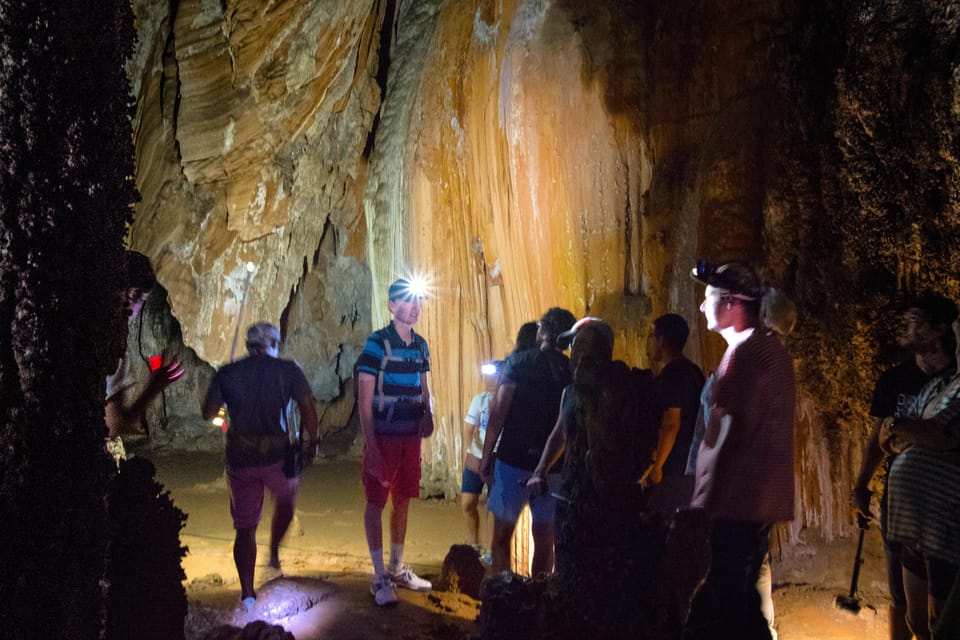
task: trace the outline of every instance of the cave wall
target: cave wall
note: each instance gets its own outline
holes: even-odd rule
[[[419,326],[431,345],[432,375],[439,429],[424,450],[424,472],[449,495],[456,493],[461,446],[458,432],[470,399],[481,387],[479,365],[486,360],[505,356],[521,323],[538,319],[549,306],[564,306],[579,316],[587,312],[607,318],[619,333],[619,353],[632,358],[642,351],[651,299],[641,279],[643,192],[649,185],[651,163],[643,136],[639,94],[612,106],[616,99],[591,65],[619,65],[624,72],[641,58],[635,44],[613,54],[617,40],[604,42],[591,52],[575,25],[579,15],[561,3],[484,3],[443,3],[432,21],[398,19],[397,47],[406,39],[418,42],[426,53],[393,60],[396,77],[405,79],[398,91],[389,83],[384,112],[395,99],[409,108],[408,117],[382,121],[378,138],[403,151],[401,157],[373,154],[370,173],[379,177],[376,197],[387,191],[401,196],[376,199],[374,228],[385,218],[405,221],[412,269],[432,275],[433,296],[425,305]],[[601,29],[611,34],[614,16],[608,8],[587,13],[605,22]]]
[[[136,183],[142,197],[129,236],[131,245],[151,257],[187,346],[203,361],[216,367],[244,354],[243,328],[261,319],[282,325],[287,342],[283,354],[303,364],[328,421],[341,422],[352,408],[352,397],[342,390],[357,347],[370,331],[368,304],[359,294],[325,306],[323,290],[332,287],[343,293],[368,289],[360,189],[365,182],[365,152],[382,91],[377,82],[379,30],[384,19],[385,2],[318,3],[187,0],[173,3],[135,0],[138,42],[128,68],[137,107],[133,123],[136,152]],[[187,400],[195,414],[204,389],[198,387]],[[293,298],[298,299],[299,312],[283,316]],[[249,280],[245,266],[250,261],[256,268]],[[316,285],[319,268],[328,284]],[[301,290],[318,296],[306,301]]]
[[[431,345],[437,431],[424,450],[425,491],[455,494],[461,455],[459,428],[469,399],[480,387],[479,363],[505,355],[519,326],[555,304],[607,319],[617,330],[617,358],[646,367],[645,340],[653,317],[672,310],[686,317],[694,330],[686,352],[710,371],[722,355],[723,341],[705,331],[697,309],[702,293],[685,275],[696,259],[749,259],[798,303],[800,321],[788,344],[796,358],[801,390],[797,436],[798,517],[789,534],[796,541],[804,527],[832,536],[849,530],[846,501],[866,433],[868,396],[890,339],[892,301],[903,292],[930,288],[955,297],[956,289],[958,60],[956,3],[705,0],[678,3],[562,0],[505,0],[319,3],[211,3],[194,0],[172,4],[135,2],[141,37],[131,71],[137,82],[137,184],[143,194],[130,240],[154,259],[187,345],[214,366],[226,361],[242,293],[244,261],[257,263],[243,320],[286,318],[287,352],[301,360],[333,426],[350,415],[349,366],[369,329],[387,322],[385,288],[399,273],[430,273],[434,287],[418,326]]]

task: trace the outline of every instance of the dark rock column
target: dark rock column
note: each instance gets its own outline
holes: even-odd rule
[[[106,542],[106,487],[115,470],[103,449],[105,373],[116,367],[124,331],[121,291],[125,267],[122,241],[135,197],[126,79],[123,65],[133,40],[132,16],[126,2],[70,0],[41,2],[0,1],[0,228],[0,474],[0,518],[4,531],[0,554],[0,615],[7,638],[96,638],[101,630],[105,587],[102,583]]]

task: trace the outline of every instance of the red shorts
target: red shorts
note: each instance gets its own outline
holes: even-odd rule
[[[244,529],[255,528],[260,521],[265,487],[273,496],[277,506],[289,505],[292,509],[299,484],[299,477],[287,478],[283,472],[283,460],[267,466],[255,466],[236,469],[227,468],[227,482],[230,493],[230,509],[235,529]]]
[[[366,448],[363,463],[363,482],[367,502],[382,507],[386,505],[388,495],[392,494],[395,500],[401,498],[410,499],[419,497],[421,462],[420,454],[421,442],[420,436],[377,436],[377,444],[384,462],[387,487],[366,472],[367,467]]]

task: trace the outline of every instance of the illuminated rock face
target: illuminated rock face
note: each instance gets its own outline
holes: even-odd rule
[[[261,319],[278,322],[298,284],[320,261],[321,238],[326,237],[324,263],[328,256],[363,262],[363,227],[357,185],[364,181],[363,152],[381,94],[376,81],[378,31],[383,18],[381,3],[207,2],[200,0],[175,3],[136,2],[140,39],[130,72],[138,100],[134,127],[137,158],[137,185],[142,195],[130,241],[151,255],[160,279],[170,292],[170,306],[182,325],[185,341],[204,359],[218,366],[229,359],[241,305],[244,325]],[[246,262],[256,265],[248,288]],[[339,268],[335,275],[353,277],[350,268]]]
[[[319,401],[331,401],[341,396],[341,378],[348,378],[352,361],[340,362],[344,344],[348,361],[369,330],[368,272],[364,265],[364,229],[359,193],[365,177],[364,149],[382,93],[376,81],[377,47],[384,8],[380,2],[323,3],[192,0],[178,3],[134,2],[140,39],[129,70],[138,99],[134,128],[137,162],[136,182],[142,196],[130,234],[131,243],[150,255],[183,332],[184,342],[215,367],[244,354],[243,327],[260,319],[280,324],[282,314],[295,299],[284,326],[288,340],[284,355],[302,361]],[[328,406],[328,421],[344,423],[353,400]],[[248,281],[247,262],[255,268]],[[327,282],[317,284],[320,272]]]
[[[672,310],[686,317],[693,331],[686,353],[710,371],[723,353],[723,340],[705,331],[698,309],[702,293],[686,275],[696,258],[750,260],[797,301],[801,322],[789,345],[797,358],[803,398],[797,439],[801,502],[794,531],[807,524],[831,535],[847,527],[846,498],[865,434],[865,404],[878,369],[873,355],[890,333],[883,306],[899,290],[929,286],[954,295],[958,198],[956,164],[956,16],[947,11],[919,12],[892,0],[866,12],[834,4],[709,0],[701,3],[538,0],[301,3],[177,2],[177,16],[166,16],[167,3],[136,2],[141,41],[131,69],[136,97],[137,184],[143,196],[131,234],[132,244],[153,257],[188,346],[215,366],[227,360],[244,292],[244,262],[256,263],[241,323],[287,316],[288,354],[299,358],[327,412],[328,427],[346,421],[351,409],[350,365],[367,332],[387,322],[385,292],[390,281],[407,270],[428,272],[435,286],[417,328],[430,342],[437,431],[423,452],[426,493],[456,494],[462,455],[459,431],[469,399],[481,388],[479,363],[506,355],[518,327],[555,305],[606,319],[617,331],[616,357],[646,367],[645,341],[653,317]],[[920,34],[930,45],[920,53],[910,50]]]

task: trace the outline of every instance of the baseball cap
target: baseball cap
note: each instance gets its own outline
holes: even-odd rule
[[[399,300],[410,301],[417,297],[421,300],[426,298],[425,292],[416,284],[405,278],[396,279],[389,287],[388,292],[388,298],[390,301]]]
[[[601,319],[587,316],[579,320],[567,331],[560,334],[559,338],[572,340],[581,329],[588,328],[598,331],[612,349],[614,341],[614,335],[611,327]]]
[[[764,286],[755,270],[744,262],[731,262],[716,267],[707,261],[699,260],[694,268],[690,271],[691,278],[706,285],[715,287],[729,292],[738,298],[745,300],[758,300],[763,296]]]

